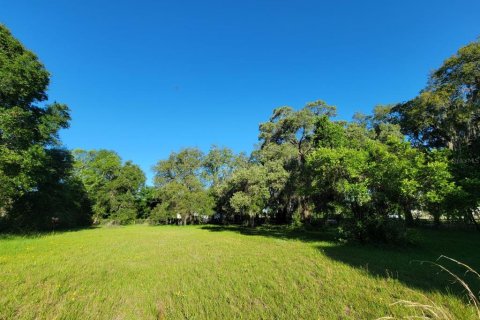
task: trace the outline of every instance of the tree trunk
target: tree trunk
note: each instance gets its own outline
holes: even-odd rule
[[[469,216],[471,220],[475,226],[476,230],[479,231],[480,231],[480,227],[477,222],[476,223],[475,217],[472,211],[470,211],[469,214]]]
[[[298,200],[299,202],[299,207],[301,219],[303,223],[309,224],[310,222],[311,214],[308,207],[308,201],[305,196],[300,196]]]
[[[405,219],[406,225],[407,227],[411,227],[414,226],[414,219],[412,214],[410,210],[406,210],[405,215]]]
[[[434,217],[434,226],[437,228],[439,228],[440,224],[440,214],[435,214]]]
[[[276,223],[281,224],[287,223],[288,222],[287,215],[288,217],[287,210],[287,205],[285,205],[281,207],[282,208],[278,210],[276,215],[275,217]]]
[[[253,228],[254,226],[255,228],[255,216],[251,216],[253,215],[249,216],[249,226]]]

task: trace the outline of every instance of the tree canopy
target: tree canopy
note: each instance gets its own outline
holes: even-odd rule
[[[71,177],[72,160],[68,151],[63,149],[58,136],[59,130],[69,126],[70,117],[68,106],[58,103],[47,104],[47,91],[50,75],[34,53],[25,48],[18,40],[14,38],[5,26],[0,25],[0,184],[0,216],[11,225],[21,228],[33,228],[50,226],[50,219],[62,215],[60,222],[67,227],[88,221],[88,214],[83,204],[81,188]],[[74,216],[84,216],[75,222]],[[80,199],[72,201],[77,194]]]
[[[476,41],[462,48],[430,75],[427,86],[413,99],[393,105],[377,105],[371,114],[356,113],[352,121],[337,120],[335,107],[322,100],[310,102],[300,109],[284,106],[274,109],[269,119],[259,125],[258,145],[250,155],[233,152],[230,148],[213,146],[206,152],[196,148],[185,148],[172,153],[153,167],[154,174],[153,185],[147,185],[143,170],[131,161],[124,161],[114,150],[66,150],[59,137],[59,131],[69,127],[70,115],[67,105],[49,102],[47,94],[50,75],[36,55],[24,47],[4,26],[0,27],[0,228],[43,229],[58,227],[73,227],[108,221],[132,224],[140,219],[154,223],[244,223],[253,227],[259,223],[286,223],[316,225],[334,220],[339,224],[340,236],[365,241],[402,241],[407,227],[415,224],[419,216],[430,216],[437,226],[446,219],[475,224],[480,202],[480,93],[480,43]]]
[[[140,193],[145,184],[146,179],[142,169],[128,160],[124,165],[121,159],[115,152],[106,150],[96,150],[86,151],[78,149],[73,151],[75,159],[74,167],[75,169],[75,175],[83,184],[92,202],[92,208],[96,219],[110,219],[125,223],[135,220],[139,214],[138,203]]]

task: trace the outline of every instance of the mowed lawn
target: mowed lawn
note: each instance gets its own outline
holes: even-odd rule
[[[414,310],[390,305],[401,299],[428,302],[427,298],[447,309],[458,319],[472,319],[476,313],[463,297],[461,290],[433,267],[414,260],[434,260],[442,253],[463,261],[476,268],[480,267],[480,236],[473,232],[418,231],[418,243],[415,247],[397,248],[377,246],[345,245],[331,241],[328,234],[320,232],[297,232],[282,228],[250,230],[236,227],[224,228],[213,226],[139,226],[105,227],[31,237],[7,236],[0,238],[0,319],[270,319],[373,319],[384,316],[414,315]]]

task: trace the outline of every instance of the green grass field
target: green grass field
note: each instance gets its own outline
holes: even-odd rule
[[[475,314],[458,287],[431,266],[418,263],[413,260],[433,260],[443,253],[480,269],[480,236],[472,232],[420,231],[417,246],[398,248],[338,244],[330,240],[328,234],[322,233],[289,231],[283,228],[254,230],[232,227],[199,226],[177,227],[129,226],[125,227],[106,227],[31,237],[6,236],[0,239],[0,319],[236,319],[373,319],[384,316],[413,315],[413,310],[391,304],[402,298],[426,303],[428,298],[448,309],[457,319],[472,319]]]

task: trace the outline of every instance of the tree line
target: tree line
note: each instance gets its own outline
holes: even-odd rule
[[[177,224],[200,223],[214,220],[219,223],[243,223],[252,226],[264,222],[281,224],[312,225],[333,221],[339,223],[342,236],[363,241],[400,241],[405,235],[405,228],[415,224],[418,215],[429,215],[438,226],[444,218],[476,225],[480,195],[480,94],[480,41],[475,41],[463,47],[430,75],[427,86],[412,100],[392,105],[378,105],[370,115],[356,114],[351,121],[336,120],[336,108],[319,99],[298,110],[288,106],[276,108],[269,119],[259,125],[259,144],[251,154],[237,154],[228,148],[213,146],[206,154],[197,148],[184,148],[154,165],[154,186],[147,186],[144,172],[131,161],[124,162],[116,152],[107,150],[67,150],[58,138],[58,130],[68,128],[70,118],[68,106],[58,103],[48,103],[47,91],[50,75],[38,58],[13,37],[5,26],[0,26],[0,229],[49,229],[53,227],[75,227],[103,221],[113,221],[124,224],[143,219],[156,224]]]

